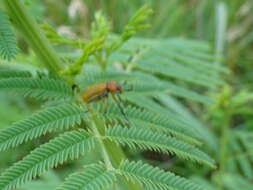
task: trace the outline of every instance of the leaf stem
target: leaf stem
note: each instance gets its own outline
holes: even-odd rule
[[[24,36],[26,40],[31,46],[34,51],[39,58],[43,65],[50,71],[56,73],[58,73],[61,68],[60,59],[51,45],[45,36],[41,31],[37,23],[36,22],[26,9],[22,2],[19,0],[3,0],[2,2],[11,20],[14,24],[15,25],[17,30]]]
[[[109,155],[103,142],[100,134],[99,133],[99,132],[96,127],[95,125],[93,128],[93,131],[98,138],[102,149],[102,152],[105,164],[106,164],[108,170],[112,170],[114,169],[111,162]]]
[[[220,147],[219,158],[219,164],[220,168],[219,171],[219,175],[221,176],[223,175],[225,171],[225,167],[227,159],[227,148],[229,136],[230,130],[229,125],[230,117],[230,113],[227,113],[225,116],[224,122],[223,123],[223,127],[221,133]],[[223,189],[223,184],[221,183],[218,184],[218,189],[221,190]]]
[[[102,138],[105,134],[105,125],[103,121],[97,116],[97,113],[90,108],[89,110],[92,112],[92,116],[94,123],[94,124],[92,127],[92,129],[96,136],[100,137],[102,137],[98,139],[101,139],[100,144],[101,142],[102,153],[104,157],[104,161],[108,169],[118,168],[119,167],[121,162],[126,159],[126,158],[121,148],[117,144],[106,139],[102,140]],[[141,190],[143,189],[139,184],[130,182],[124,178],[121,178],[124,182],[129,190]]]

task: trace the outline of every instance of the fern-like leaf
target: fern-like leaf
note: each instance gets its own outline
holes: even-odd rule
[[[108,189],[116,180],[116,176],[114,172],[112,171],[107,171],[106,167],[102,164],[93,164],[85,167],[85,171],[83,172],[76,173],[67,178],[66,181],[56,190],[99,190]]]
[[[253,161],[253,145],[252,141],[253,137],[253,133],[250,131],[244,130],[246,131],[236,129],[236,130],[231,131],[231,133],[229,141],[229,147],[230,153],[229,157],[228,162],[227,161],[228,166],[235,166],[230,168],[230,172],[233,173],[242,173],[242,175],[246,178],[250,180],[253,178],[253,169],[252,165]]]
[[[4,172],[0,177],[0,190],[11,190],[16,188],[28,181],[41,174],[51,168],[55,167],[60,164],[64,163],[66,161],[75,159],[86,153],[95,147],[96,141],[95,137],[92,136],[84,130],[79,130],[81,131],[76,131],[68,132],[50,141],[49,143],[45,144],[31,152],[31,153],[22,160],[18,162]]]
[[[76,124],[79,124],[85,116],[84,112],[79,106],[71,104],[65,104],[58,106],[49,108],[39,112],[22,121],[20,121],[8,128],[3,129],[0,133],[0,151],[2,151],[18,145],[29,140],[36,138],[42,135],[57,129],[66,129]]]
[[[0,56],[4,58],[5,59],[9,60],[14,58],[18,52],[18,50],[16,38],[11,26],[11,24],[8,17],[4,12],[0,11]]]
[[[125,27],[123,32],[119,39],[112,43],[111,47],[111,51],[114,50],[114,51],[122,46],[123,43],[128,40],[132,37],[138,32],[145,29],[149,28],[151,26],[148,24],[144,22],[146,22],[148,18],[153,12],[148,5],[145,5],[139,9],[133,16]]]
[[[194,175],[190,177],[190,180],[199,184],[204,187],[205,190],[216,190],[216,185],[211,182],[213,181],[209,180],[211,179],[205,178],[205,176]]]
[[[209,98],[191,90],[184,87],[179,86],[167,81],[162,81],[150,74],[138,72],[134,72],[130,74],[128,73],[122,73],[113,71],[105,72],[107,73],[101,72],[93,68],[90,68],[90,65],[87,64],[85,68],[85,75],[78,75],[78,82],[83,85],[81,87],[86,88],[95,84],[104,82],[115,81],[119,82],[126,81],[128,85],[134,91],[129,91],[124,93],[126,97],[137,95],[141,96],[150,94],[155,95],[160,94],[164,92],[168,92],[173,95],[197,101],[198,102],[205,103],[209,104],[214,102]],[[123,88],[129,88],[124,85]],[[145,85],[145,88],[141,87]]]
[[[139,68],[147,72],[152,72],[160,74],[174,78],[182,80],[204,86],[205,87],[209,87],[211,88],[220,83],[219,81],[211,81],[207,76],[203,77],[202,77],[196,73],[194,73],[189,69],[184,68],[186,67],[180,66],[176,67],[174,66],[162,64],[156,64],[154,60],[154,62],[148,62],[147,60],[145,61],[140,61],[138,65]]]
[[[20,64],[20,62],[12,62],[11,64],[7,62],[1,62],[0,66],[0,70],[2,71],[6,71],[10,72],[23,71],[34,73],[38,70],[38,69],[39,68],[34,65],[25,64],[25,63]]]
[[[84,74],[77,77],[77,81],[81,84],[83,88],[86,88],[95,84],[100,83],[112,81],[118,81],[118,82],[129,79],[129,78],[133,79],[134,76],[130,74],[117,72],[99,72],[93,68],[89,68],[90,65],[86,64],[88,65],[84,68],[85,70]]]
[[[106,137],[113,141],[123,145],[126,145],[133,149],[138,148],[151,150],[163,153],[169,153],[174,154],[181,158],[188,160],[194,161],[205,164],[211,167],[215,167],[214,162],[209,156],[195,147],[191,145],[187,144],[172,137],[169,137],[152,131],[148,129],[138,128],[133,127],[129,128],[123,128],[118,126],[116,127],[111,127],[107,129],[106,133]]]
[[[228,173],[221,176],[217,176],[216,179],[217,177],[216,181],[220,182],[218,183],[223,183],[224,187],[227,189],[232,190],[236,190],[240,189],[245,190],[251,190],[253,186],[252,185],[252,180],[248,180],[244,177],[235,173],[228,174],[230,173]]]
[[[140,126],[143,126],[147,128],[152,128],[153,130],[172,135],[180,138],[188,142],[195,144],[200,144],[199,138],[195,136],[196,135],[192,132],[188,126],[186,126],[180,125],[177,121],[172,118],[168,118],[163,115],[160,115],[153,112],[147,111],[148,110],[143,111],[140,109],[131,106],[127,106],[124,110],[128,119],[132,121]],[[121,121],[121,122],[125,120],[122,115],[122,114],[116,104],[115,103],[110,105],[110,107],[106,113],[104,113],[103,109],[99,110],[102,112],[101,116],[110,121]]]
[[[137,58],[133,61],[135,68],[139,68],[140,70],[151,74],[156,73],[165,76],[165,78],[173,78],[182,81],[190,82],[192,84],[200,85],[204,87],[210,88],[214,88],[218,85],[224,82],[213,73],[226,72],[228,71],[221,67],[213,68],[210,59],[212,59],[212,55],[209,47],[207,51],[205,51],[202,45],[200,47],[197,42],[192,42],[188,43],[187,40],[173,39],[163,40],[159,40],[136,38],[132,38],[117,52],[112,55],[116,57],[117,62],[127,63],[130,64],[127,55],[133,55],[139,52]],[[205,59],[209,56],[208,60]]]
[[[8,70],[0,70],[0,79],[13,78],[20,78],[18,77],[22,78],[23,76],[23,78],[30,77],[32,76],[30,72],[26,71],[22,71]]]
[[[144,186],[148,189],[152,190],[152,189],[173,190],[204,190],[204,188],[203,187],[188,180],[184,178],[177,176],[172,173],[168,172],[166,172],[158,168],[153,167],[140,161],[138,162],[137,162],[123,161],[119,169],[119,173],[124,176],[129,180],[138,182]]]
[[[68,45],[72,46],[76,48],[81,48],[85,46],[85,42],[82,40],[69,39],[64,36],[61,36],[58,32],[58,31],[54,29],[51,25],[47,24],[42,24],[41,27],[44,32],[46,36],[50,41],[51,42],[58,45]]]
[[[20,78],[9,78],[0,80],[0,89],[10,90],[15,93],[20,95],[32,97],[39,99],[57,99],[68,98],[72,97],[72,91],[70,87],[63,81],[44,77],[45,78],[26,78],[28,77],[23,78],[19,77]]]
[[[203,137],[205,137],[201,139],[205,144],[207,147],[214,151],[218,148],[218,142],[217,138],[210,130],[210,128],[205,127],[203,123],[196,118],[187,108],[188,107],[174,98],[170,96],[166,95],[158,95],[159,102],[165,107],[162,107],[166,110],[170,109],[180,117],[184,119],[185,122],[190,124],[190,126],[192,129],[193,130],[199,134],[199,136]]]

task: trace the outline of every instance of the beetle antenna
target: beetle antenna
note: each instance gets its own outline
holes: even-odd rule
[[[132,91],[133,89],[133,85],[131,83],[129,87],[131,88],[125,88],[128,82],[127,80],[124,80],[122,84],[123,88],[124,86],[124,91]],[[120,98],[119,97],[119,99],[120,99]]]
[[[125,79],[122,84],[124,87],[127,83],[127,81]]]

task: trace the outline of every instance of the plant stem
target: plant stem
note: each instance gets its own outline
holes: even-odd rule
[[[19,32],[25,37],[27,42],[29,43],[36,54],[39,58],[42,63],[48,70],[52,72],[57,73],[61,70],[60,59],[54,50],[45,36],[40,30],[39,26],[38,25],[33,18],[26,9],[25,7],[20,0],[3,0],[2,2],[11,20],[14,24]]]
[[[225,119],[223,123],[223,128],[222,128],[220,144],[219,162],[220,169],[219,170],[219,175],[221,176],[223,175],[225,171],[225,167],[227,158],[227,148],[229,136],[229,131],[230,133],[229,126],[230,115],[228,112],[225,116]],[[220,183],[218,184],[219,188],[217,189],[222,190],[223,188],[223,187],[222,183]]]
[[[101,146],[103,158],[104,158],[104,161],[108,170],[113,170],[113,168],[112,164],[110,160],[110,158],[105,146],[102,140],[102,137],[95,124],[94,126],[93,124],[92,129],[93,131],[96,136],[97,136]]]
[[[125,160],[126,158],[121,148],[116,143],[106,140],[102,140],[102,137],[100,143],[101,143],[102,153],[104,157],[104,161],[108,169],[117,168],[120,166],[121,161]],[[96,136],[101,137],[105,135],[105,126],[103,121],[99,118],[95,112],[90,109],[93,113],[92,117],[95,125],[92,126],[93,132],[94,132]],[[141,190],[143,189],[139,184],[133,183],[129,181],[122,177],[121,179],[123,180],[129,190]]]
[[[221,59],[224,54],[225,47],[226,43],[226,35],[228,14],[227,9],[227,4],[223,2],[220,2],[216,3],[216,24],[215,49],[215,66],[220,64],[221,63]]]

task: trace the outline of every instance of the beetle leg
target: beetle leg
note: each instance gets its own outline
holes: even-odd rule
[[[104,100],[105,104],[104,114],[105,113],[106,114],[108,110],[108,102],[109,104],[108,99],[108,92],[107,95],[106,95]]]
[[[125,113],[123,108],[121,107],[120,103],[121,97],[120,99],[119,95],[117,95],[118,99],[116,97],[113,93],[112,96],[112,97],[118,106],[120,110],[120,111],[124,117],[127,122],[130,123],[130,122],[127,117]]]
[[[119,94],[115,94],[121,103],[122,101],[123,103],[123,101],[120,96]]]
[[[106,97],[108,97],[108,92],[107,91],[105,92],[101,95],[94,96],[94,97],[90,99],[87,103],[90,103],[98,101]]]

